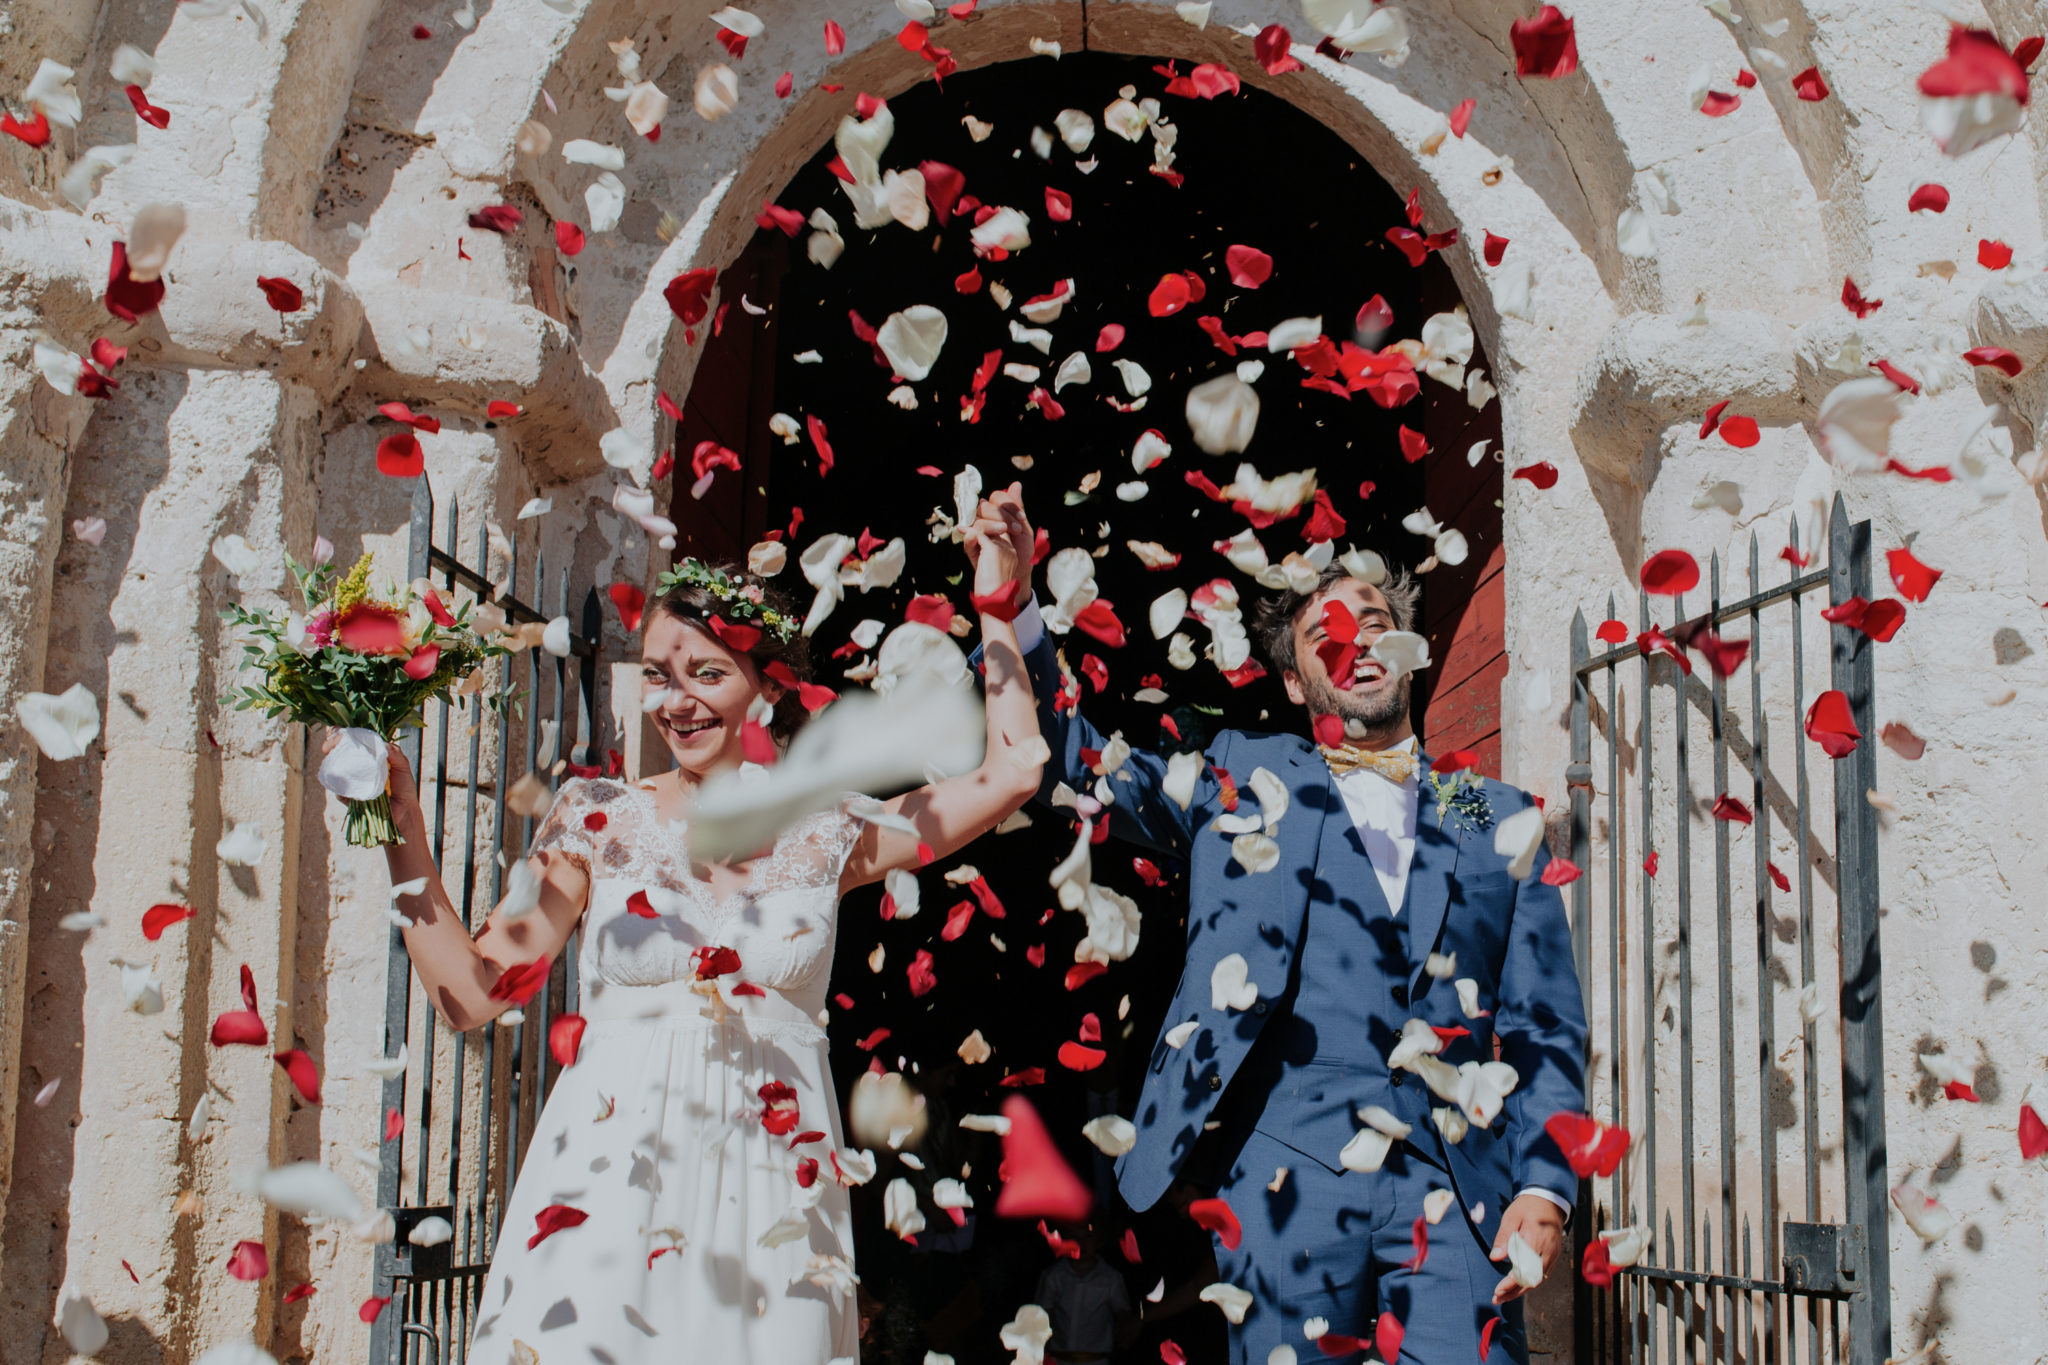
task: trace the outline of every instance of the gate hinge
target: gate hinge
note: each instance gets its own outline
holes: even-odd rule
[[[411,1232],[429,1217],[439,1217],[453,1224],[455,1212],[453,1206],[413,1206],[390,1209],[397,1232],[393,1240],[379,1248],[389,1254],[388,1264],[379,1267],[387,1274],[419,1280],[443,1278],[453,1269],[453,1248],[452,1240],[424,1246],[409,1242]]]
[[[1821,1294],[1853,1295],[1860,1290],[1865,1259],[1865,1230],[1860,1226],[1826,1223],[1789,1223],[1784,1224],[1784,1276],[1788,1288]]]

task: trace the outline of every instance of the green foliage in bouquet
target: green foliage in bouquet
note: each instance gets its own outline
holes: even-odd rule
[[[302,565],[286,556],[307,612],[256,610],[233,602],[222,611],[245,645],[241,670],[259,673],[259,681],[232,688],[221,700],[239,710],[259,710],[267,716],[340,729],[367,730],[390,742],[407,726],[424,726],[424,705],[439,698],[460,704],[464,696],[482,694],[495,710],[507,704],[508,693],[487,687],[479,668],[511,650],[477,630],[472,602],[449,608],[425,579],[380,599],[369,592],[371,557],[366,553],[345,576],[330,565]],[[348,800],[347,839],[352,845],[375,846],[396,841],[387,792],[368,800]]]

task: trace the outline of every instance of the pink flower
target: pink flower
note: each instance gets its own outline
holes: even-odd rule
[[[313,612],[307,621],[305,631],[305,642],[308,650],[329,647],[333,642],[334,611],[329,607],[323,607]]]

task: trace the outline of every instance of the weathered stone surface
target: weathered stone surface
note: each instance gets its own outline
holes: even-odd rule
[[[106,1361],[180,1361],[252,1332],[282,1358],[361,1359],[371,1254],[345,1232],[267,1215],[234,1185],[249,1163],[318,1159],[371,1188],[352,1156],[381,1130],[379,1085],[357,1068],[378,1050],[388,948],[382,859],[343,846],[340,808],[305,773],[305,738],[217,708],[230,660],[215,613],[228,592],[271,601],[315,532],[403,577],[412,489],[375,473],[376,404],[397,398],[443,418],[425,476],[467,557],[488,519],[518,544],[520,593],[575,615],[553,583],[648,582],[664,554],[615,512],[597,441],[616,426],[653,451],[657,390],[686,394],[698,356],[660,294],[672,275],[732,260],[758,209],[828,138],[856,90],[890,97],[928,74],[895,40],[902,16],[880,2],[846,10],[847,54],[824,54],[816,5],[763,0],[734,113],[708,124],[688,108],[697,68],[722,59],[705,4],[502,2],[433,13],[357,0],[255,0],[216,16],[168,1],[21,0],[0,17],[0,92],[13,102],[44,55],[77,68],[87,117],[40,152],[0,139],[0,702],[84,680],[102,698],[106,732],[85,760],[40,763],[9,714],[0,723],[0,1359],[62,1360],[50,1316],[60,1283],[86,1286],[114,1330]],[[1506,483],[1505,775],[1563,807],[1571,615],[1635,617],[1635,571],[1659,548],[1721,556],[1725,596],[1745,592],[1752,535],[1770,583],[1795,516],[1810,550],[1838,490],[1882,551],[1907,543],[1946,577],[1878,658],[1879,710],[1929,741],[1916,764],[1882,753],[1885,995],[1891,1175],[1932,1182],[1963,1225],[1931,1248],[1893,1221],[1896,1351],[1972,1361],[2011,1353],[2011,1305],[2048,1298],[2037,1255],[2039,1180],[2012,1153],[2017,1097],[2041,1062],[2023,1002],[2042,953],[2048,862],[2015,815],[2048,777],[2037,742],[2048,680],[2043,493],[2023,476],[2048,400],[2048,297],[2040,282],[2034,131],[1959,160],[1942,159],[1915,124],[1913,78],[1942,53],[1945,25],[1920,9],[1788,3],[1731,23],[1686,0],[1574,5],[1582,68],[1560,82],[1514,80],[1506,32],[1531,7],[1505,0],[1407,4],[1414,52],[1404,66],[1322,59],[1291,0],[1220,0],[1199,32],[1161,0],[991,0],[933,31],[964,68],[1028,59],[1029,41],[1224,64],[1339,132],[1374,170],[1463,237],[1446,256],[1497,373],[1508,467],[1554,463],[1554,488]],[[1879,357],[1923,380],[1893,435],[1901,463],[1965,471],[1949,484],[1839,474],[1813,439],[1820,402]],[[1704,680],[1653,690],[1657,778],[1643,811],[1631,748],[1613,787],[1596,772],[1596,851],[1618,832],[1673,851],[1684,819],[1697,887],[1711,885],[1715,822],[1682,807],[1665,766],[1676,695],[1704,729]],[[131,326],[101,308],[109,250],[146,203],[188,208],[163,311]],[[235,1001],[249,962],[277,1038],[320,1059],[326,1102],[298,1105],[266,1052],[206,1048],[211,1016]],[[572,261],[554,249],[551,219],[585,222],[592,171],[558,154],[572,137],[623,147],[627,213]],[[38,332],[80,352],[97,336],[132,348],[111,402],[59,397],[29,360]],[[601,89],[618,79],[611,42],[630,38],[673,103],[659,144],[638,139]],[[106,69],[120,42],[155,52],[168,130],[140,125]],[[1787,771],[1772,760],[1772,860],[1828,891],[1831,837],[1789,845]],[[1935,1047],[1984,1059],[1977,1107],[1935,1099],[1913,1057]],[[85,147],[142,146],[81,215],[55,186]],[[1758,645],[1775,756],[1791,750],[1789,637]],[[1693,68],[1761,76],[1726,119],[1693,113],[1684,93]],[[1734,1078],[1742,1103],[1783,1117],[1797,1061],[1784,1052]],[[168,1007],[149,1019],[123,1011],[113,955],[155,964]],[[213,857],[224,823],[256,815],[270,847],[246,877]],[[262,582],[227,585],[206,547],[232,529],[264,552]],[[1703,409],[1725,398],[1765,429],[1751,450],[1696,436]],[[1797,992],[1746,959],[1736,1002],[1793,1018]],[[1270,78],[1252,58],[1252,33],[1289,25],[1305,70]],[[265,1240],[276,1268],[260,1288],[225,1279],[220,1264],[241,1237]],[[1534,1315],[1538,1351],[1569,1355],[1562,1270]],[[183,897],[202,913],[152,945],[139,938],[141,908]],[[1800,102],[1761,50],[1826,76],[1830,98]],[[1970,345],[2008,346],[2027,366],[2016,382],[1959,361]],[[1670,1193],[1687,1156],[1668,1140],[1632,1188]],[[1652,254],[1623,256],[1616,221],[1626,208],[1649,212]],[[1247,122],[1244,182],[1188,193],[1255,194],[1267,150]],[[280,316],[255,287],[259,273],[299,283],[305,309]],[[505,237],[465,226],[470,211],[514,204],[527,221]],[[1912,187],[1936,180],[1954,195],[1946,215],[1906,212]],[[2021,265],[1996,275],[1975,264],[1980,237],[2016,246]],[[1595,1110],[1642,1099],[1631,1076],[1596,1080]],[[1739,757],[1754,740],[1744,684],[1726,720]],[[515,150],[526,120],[546,123],[556,148],[537,160]],[[1884,307],[1860,320],[1839,305],[1845,275]],[[1435,142],[1446,112],[1475,98],[1469,134]],[[86,514],[110,523],[97,550],[62,529]],[[1684,998],[1668,975],[1655,984],[1660,1029]],[[216,1117],[196,1144],[182,1126],[203,1093]],[[1988,16],[2010,45],[2030,21],[2001,5]],[[1739,854],[1733,905],[1751,915],[1750,859]],[[1827,830],[1829,775],[1813,768],[1817,829]],[[107,922],[84,937],[56,921],[90,908]],[[1613,719],[1626,739],[1642,703],[1624,689]],[[1489,230],[1512,242],[1502,268],[1479,257]],[[1658,895],[1658,938],[1676,939],[1674,898]],[[281,1288],[310,1278],[323,1292],[284,1308]],[[1699,505],[1721,483],[1739,487],[1738,508]],[[1825,656],[1825,633],[1808,614],[1808,665]],[[556,511],[519,523],[519,507],[544,492]],[[1647,1084],[1679,1083],[1676,1048]],[[522,417],[487,420],[496,398],[524,404]],[[1711,1160],[1695,1172],[1710,1204],[1720,1175]],[[1774,924],[1775,973],[1797,955]],[[1663,172],[1676,213],[1645,197]],[[627,646],[607,611],[609,658]],[[61,1078],[47,1109],[23,1102]],[[204,1214],[171,1212],[190,1189]]]

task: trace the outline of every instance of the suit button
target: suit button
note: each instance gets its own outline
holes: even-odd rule
[[[1254,1003],[1253,1010],[1254,1014],[1263,1015],[1267,1013],[1267,1003],[1261,1000]]]
[[[1404,1086],[1405,1076],[1400,1072],[1396,1071],[1391,1076],[1391,1085],[1397,1088]]]
[[[1408,992],[1406,987],[1402,985],[1397,985],[1392,988],[1392,1000],[1398,1006],[1406,1007],[1408,1003]]]
[[[1209,1079],[1209,1088],[1213,1091],[1219,1091],[1223,1086],[1223,1082],[1220,1076],[1211,1076]]]

